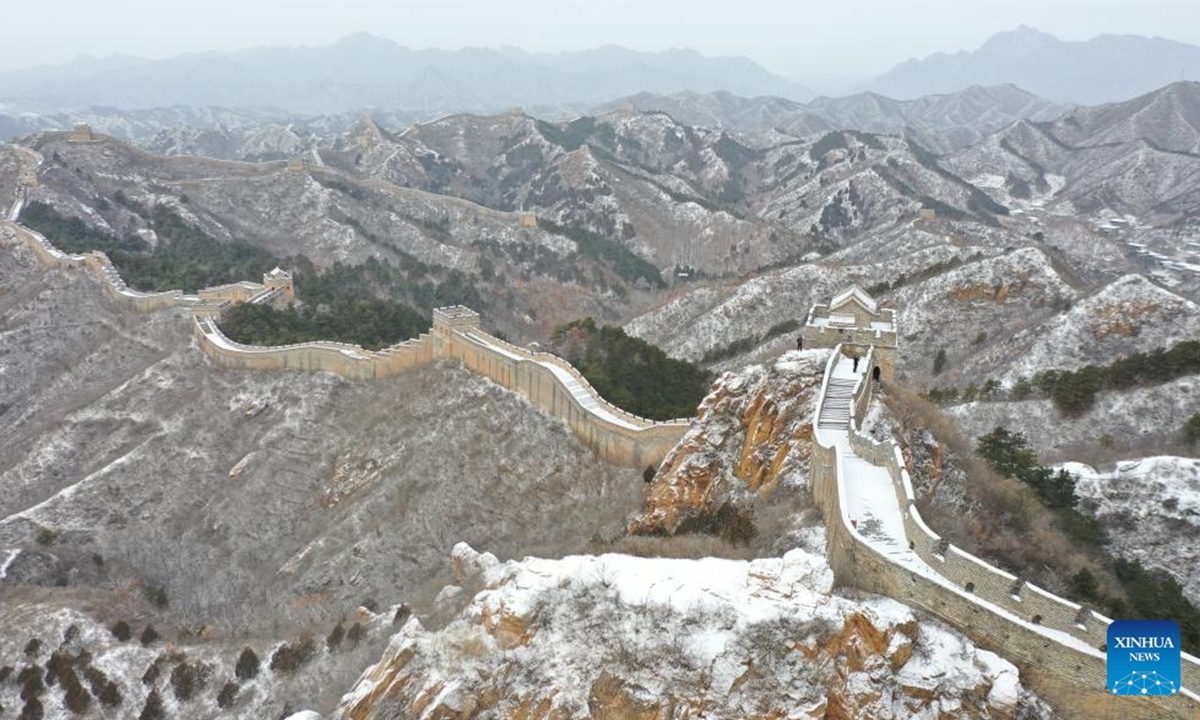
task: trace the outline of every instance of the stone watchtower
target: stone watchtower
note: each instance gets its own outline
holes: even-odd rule
[[[269,290],[279,290],[289,303],[294,301],[295,297],[293,281],[292,275],[278,267],[263,275],[263,286]]]
[[[450,306],[434,309],[432,326],[433,350],[434,358],[449,357],[453,333],[480,329],[480,316],[475,312],[464,306]]]
[[[98,139],[93,132],[89,125],[81,123],[77,123],[74,127],[71,133],[68,137],[68,142],[75,143],[88,143],[96,141]]]
[[[811,310],[803,330],[804,347],[809,348],[832,348],[842,343],[847,354],[863,356],[872,345],[875,349],[873,374],[878,371],[877,379],[891,380],[894,376],[897,335],[894,309],[883,306],[857,285],[852,285],[833,297],[828,304],[816,304]]]

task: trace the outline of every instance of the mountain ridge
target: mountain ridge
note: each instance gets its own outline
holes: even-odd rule
[[[537,54],[512,49],[476,48],[417,50],[364,32],[321,46],[277,46],[225,52],[186,53],[157,60],[115,58],[91,61],[81,57],[60,65],[0,73],[0,92],[11,106],[36,111],[51,111],[100,104],[129,108],[218,105],[246,109],[274,109],[297,113],[321,114],[367,107],[449,112],[501,110],[514,105],[563,107],[596,102],[645,89],[661,91],[727,89],[744,94],[777,94],[807,98],[811,92],[743,57],[708,57],[689,49],[645,53],[615,46],[560,54]],[[429,98],[404,92],[430,68],[461,86],[461,90],[442,98]]]
[[[990,85],[1005,82],[1013,83],[1058,103],[1096,104],[1124,100],[1181,79],[1200,78],[1200,47],[1158,37],[1104,34],[1085,41],[1062,41],[1050,34],[1022,25],[1016,29],[995,34],[976,49],[937,53],[901,62],[862,88],[902,99],[959,90],[972,85]]]

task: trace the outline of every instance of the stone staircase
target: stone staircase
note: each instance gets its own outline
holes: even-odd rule
[[[853,393],[856,379],[836,378],[830,378],[825,397],[818,421],[819,428],[846,429],[852,414]]]

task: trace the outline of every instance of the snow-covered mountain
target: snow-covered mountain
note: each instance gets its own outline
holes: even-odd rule
[[[932,151],[947,152],[966,147],[1017,120],[1049,120],[1061,114],[1061,107],[1012,85],[972,87],[960,91],[899,101],[869,91],[843,97],[820,97],[804,104],[775,97],[742,98],[726,92],[661,95],[643,93],[609,103],[605,110],[629,105],[639,110],[666,112],[681,122],[696,126],[724,128],[738,133],[752,135],[774,131],[799,137],[816,137],[835,130],[849,130],[910,136]]]

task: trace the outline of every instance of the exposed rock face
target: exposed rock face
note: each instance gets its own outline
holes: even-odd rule
[[[976,718],[1049,717],[1045,707],[1020,687],[1015,667],[938,624],[918,624],[910,610],[891,600],[873,597],[860,602],[831,594],[832,574],[822,557],[797,549],[780,558],[749,561],[649,559],[615,555],[567,557],[561,560],[529,559],[502,563],[461,543],[453,555],[463,581],[483,588],[461,614],[440,631],[430,631],[413,617],[394,635],[381,661],[367,671],[342,702],[337,715],[348,718],[583,718],[651,720],[691,717],[728,718]]]
[[[781,484],[804,486],[812,438],[811,419],[819,391],[827,351],[788,352],[771,366],[756,366],[720,377],[699,408],[699,419],[663,463],[648,492],[645,511],[631,523],[631,532],[643,534],[670,534],[699,528],[725,534],[740,532],[736,527],[744,500],[759,496],[767,496]]]

